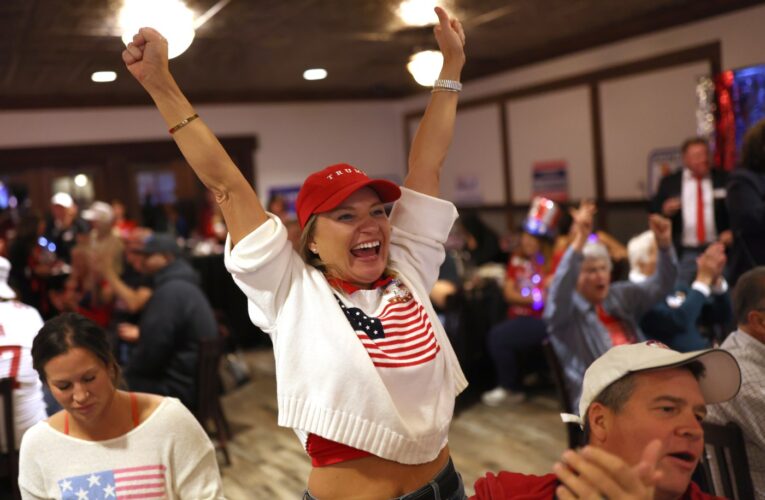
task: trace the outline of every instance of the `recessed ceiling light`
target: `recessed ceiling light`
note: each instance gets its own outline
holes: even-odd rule
[[[74,177],[74,183],[79,187],[86,187],[89,181],[88,177],[84,174],[79,174]]]
[[[303,78],[310,81],[313,80],[321,80],[326,78],[328,74],[326,70],[322,68],[315,68],[306,70],[303,74]]]
[[[417,83],[423,86],[432,86],[440,73],[443,63],[443,56],[440,51],[433,50],[419,52],[411,56],[407,68]]]
[[[93,82],[102,83],[107,82],[111,82],[115,81],[117,76],[116,72],[112,71],[97,71],[92,74],[91,78]]]
[[[398,10],[398,14],[405,24],[412,26],[425,26],[431,24],[438,24],[438,18],[433,9],[440,3],[436,0],[405,0],[400,3]]]
[[[133,37],[141,27],[152,27],[165,37],[168,41],[168,58],[172,59],[183,53],[191,44],[195,36],[194,13],[182,0],[125,0],[119,14],[119,24],[122,31],[122,40],[126,45],[132,41]]]

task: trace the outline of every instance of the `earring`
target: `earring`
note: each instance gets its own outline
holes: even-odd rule
[[[316,245],[312,245],[314,246],[310,247],[310,251],[314,254],[318,255],[318,249]]]

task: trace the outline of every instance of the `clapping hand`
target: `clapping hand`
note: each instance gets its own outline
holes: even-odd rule
[[[562,484],[556,490],[557,498],[562,500],[585,499],[599,500],[606,498],[613,500],[653,500],[655,485],[661,477],[661,472],[656,469],[662,450],[661,440],[654,440],[645,447],[640,463],[632,467],[619,457],[596,447],[588,446],[578,451],[568,450],[562,455],[563,463],[556,463],[553,469]]]
[[[696,259],[697,267],[697,271],[696,280],[711,286],[719,282],[725,267],[727,261],[724,244],[717,242],[712,244]]]

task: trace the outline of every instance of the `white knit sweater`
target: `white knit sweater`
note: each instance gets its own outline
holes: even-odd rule
[[[432,324],[440,350],[436,358],[418,368],[429,371],[426,391],[415,381],[423,379],[413,370],[409,379],[399,377],[397,387],[387,386],[379,371],[400,368],[377,368],[338,305],[333,290],[322,273],[302,261],[287,239],[286,229],[276,217],[271,216],[268,221],[244,238],[232,250],[229,238],[226,245],[226,266],[248,298],[250,319],[272,337],[276,363],[278,424],[295,430],[303,440],[310,433],[404,464],[417,464],[432,461],[446,444],[456,396],[468,385],[456,357],[428,298],[444,256],[443,246],[457,214],[454,204],[404,188],[391,214],[391,269],[424,307]],[[412,401],[417,401],[418,408],[411,408]],[[345,298],[353,303],[353,295]]]
[[[19,486],[23,500],[101,498],[114,498],[126,495],[145,499],[214,500],[223,499],[222,485],[213,446],[205,432],[193,416],[176,398],[165,398],[146,420],[123,436],[103,441],[88,441],[70,436],[53,429],[47,422],[39,422],[24,435],[20,455]]]

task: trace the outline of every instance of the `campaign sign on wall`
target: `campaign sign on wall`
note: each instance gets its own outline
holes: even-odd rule
[[[567,202],[569,193],[568,174],[568,166],[566,160],[547,160],[534,162],[532,172],[532,184],[533,196],[541,196],[559,202]]]
[[[295,203],[301,186],[297,186],[288,186],[274,187],[270,188],[268,193],[270,201],[271,200],[278,197],[283,200],[286,213],[288,218],[297,218],[295,207]]]

